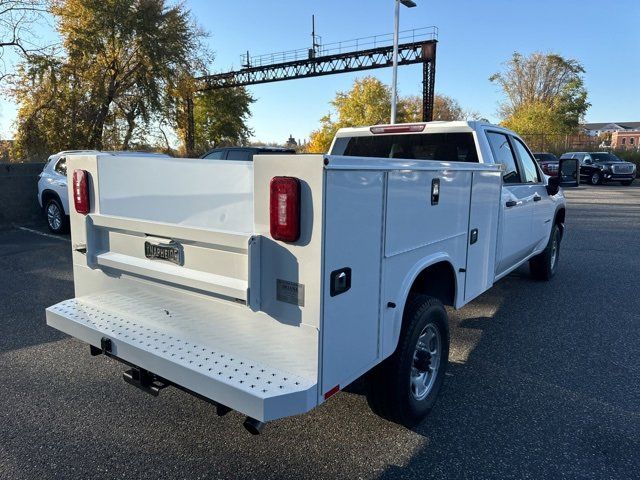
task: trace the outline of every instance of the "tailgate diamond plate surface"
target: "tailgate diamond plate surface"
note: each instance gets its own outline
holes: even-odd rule
[[[312,386],[312,382],[302,377],[268,367],[246,358],[242,358],[224,351],[214,350],[204,345],[182,339],[164,332],[158,326],[150,327],[143,322],[136,321],[136,312],[131,312],[127,319],[111,311],[103,311],[95,305],[75,299],[70,299],[50,307],[50,311],[96,330],[108,337],[151,352],[155,355],[193,370],[239,389],[260,397],[269,397],[306,389]]]

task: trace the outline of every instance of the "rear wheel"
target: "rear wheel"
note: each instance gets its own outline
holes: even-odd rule
[[[449,337],[447,313],[441,302],[435,298],[424,295],[416,295],[409,299],[405,312],[401,334],[396,351],[372,371],[367,378],[367,400],[373,411],[384,418],[409,427],[416,425],[429,413],[433,406],[443,382],[449,356]]]
[[[50,231],[57,234],[66,233],[69,227],[69,221],[60,202],[56,198],[51,198],[46,201],[44,209],[45,211],[48,227]]]
[[[589,180],[592,185],[598,185],[602,183],[602,176],[600,172],[596,171],[597,172],[593,172],[590,177]]]
[[[633,182],[633,180],[627,180],[625,181],[621,181],[621,184],[624,186],[630,186]]]
[[[555,224],[552,229],[548,244],[544,251],[532,258],[529,262],[530,270],[533,277],[538,280],[550,280],[556,273],[559,257],[561,235],[560,230],[557,224]]]

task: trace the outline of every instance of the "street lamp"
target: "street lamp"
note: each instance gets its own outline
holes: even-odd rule
[[[415,2],[411,0],[395,0],[395,23],[394,28],[393,51],[393,63],[392,86],[391,111],[391,124],[396,124],[397,85],[398,50],[399,24],[400,3],[409,8],[412,8],[416,6]]]

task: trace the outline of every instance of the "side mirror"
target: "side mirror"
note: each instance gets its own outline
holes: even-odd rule
[[[579,186],[580,181],[579,166],[579,161],[576,159],[561,159],[559,161],[558,174],[559,186],[566,187],[575,187]]]
[[[558,175],[548,179],[547,188],[548,195],[556,195],[559,191],[559,187],[575,187],[579,186],[579,163],[577,159],[560,159],[559,162]]]

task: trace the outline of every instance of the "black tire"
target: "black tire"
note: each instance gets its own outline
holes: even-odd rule
[[[633,181],[634,180],[628,180],[624,181],[621,181],[621,185],[625,186],[629,186],[632,185]]]
[[[56,197],[52,197],[45,201],[44,208],[45,217],[47,221],[48,228],[52,233],[59,234],[67,233],[69,230],[69,218],[64,212],[61,202]]]
[[[449,352],[449,334],[447,313],[441,302],[435,298],[425,295],[415,295],[408,300],[403,319],[403,323],[397,348],[394,353],[371,371],[367,377],[367,401],[372,410],[381,417],[408,427],[414,426],[424,419],[433,407],[445,376]],[[422,373],[428,376],[434,358],[426,350],[436,352],[432,342],[438,342],[439,360],[432,378],[427,386],[425,381],[423,396],[417,395],[412,379],[420,380],[414,373]],[[426,349],[420,352],[416,350],[421,333],[438,335],[430,339]]]
[[[599,171],[595,171],[590,175],[589,179],[589,183],[592,185],[598,185],[602,184],[603,179],[602,175]]]
[[[547,281],[551,279],[556,274],[559,259],[561,236],[560,229],[556,223],[552,228],[548,244],[544,251],[529,260],[530,272],[534,279],[538,280]]]

